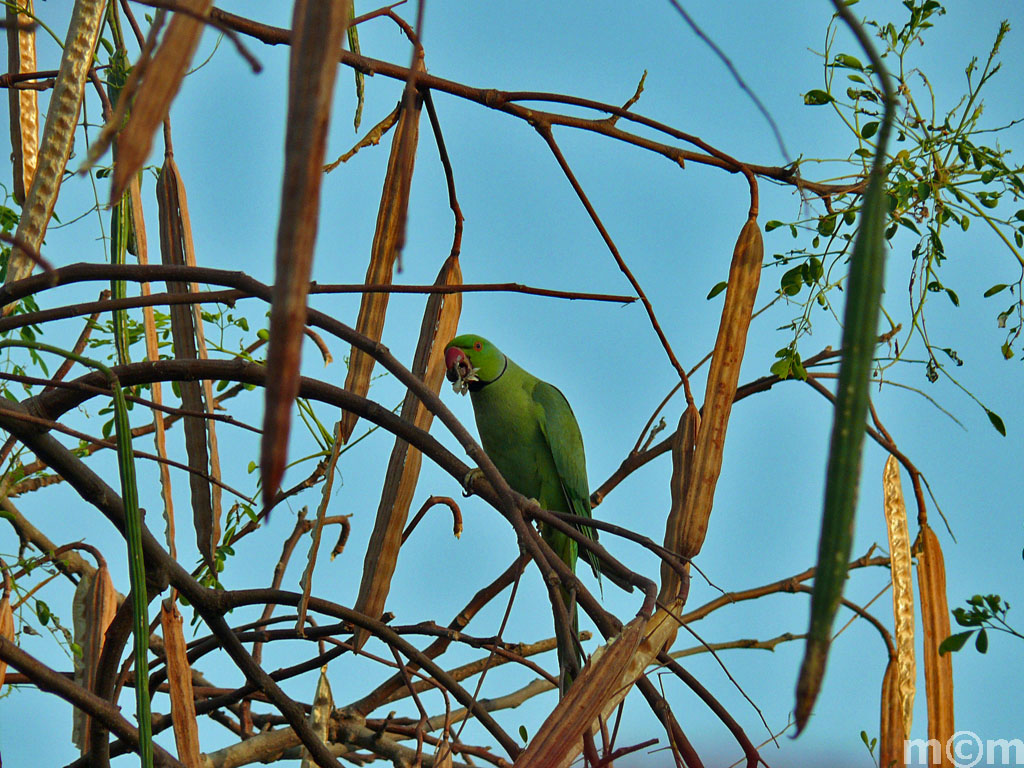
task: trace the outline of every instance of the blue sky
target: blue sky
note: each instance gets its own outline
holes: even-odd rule
[[[648,71],[638,112],[700,137],[744,161],[780,165],[785,162],[765,121],[714,54],[696,38],[668,2],[623,5],[596,1],[541,4],[462,2],[426,5],[424,40],[430,73],[479,87],[560,92],[622,104]],[[1020,362],[1001,360],[995,303],[981,295],[994,282],[1013,282],[1019,274],[1011,255],[980,226],[948,240],[944,280],[960,294],[960,309],[931,304],[930,333],[957,350],[967,364],[956,372],[965,386],[1006,421],[1007,438],[995,433],[982,410],[947,381],[928,385],[921,366],[906,365],[896,380],[924,390],[963,423],[959,426],[917,394],[886,386],[875,395],[879,413],[902,450],[925,472],[957,538],[953,542],[932,510],[931,518],[945,550],[950,607],[977,592],[1001,594],[1012,606],[1022,603]],[[747,211],[744,179],[692,163],[683,169],[658,156],[593,135],[562,128],[555,136],[619,248],[647,292],[678,357],[689,367],[713,346],[722,300],[705,300],[710,287],[726,277],[732,246]],[[570,290],[627,294],[628,286],[536,131],[520,121],[446,95],[435,95],[466,223],[461,264],[467,282],[514,282]],[[248,43],[265,68],[256,76],[225,40],[207,64],[189,77],[173,109],[175,152],[188,192],[198,261],[271,281],[282,167],[287,50]],[[707,542],[697,563],[725,591],[749,588],[800,572],[815,561],[831,406],[802,383],[788,382],[735,406]],[[466,295],[459,330],[486,335],[522,366],[560,387],[573,405],[585,438],[592,488],[614,471],[675,376],[641,308],[491,293]],[[823,85],[821,52],[831,4],[801,1],[784,4],[693,4],[686,7],[734,64],[777,121],[791,153],[808,158],[844,158],[853,147],[850,135],[828,107],[804,107],[801,94]],[[432,512],[404,549],[388,606],[400,623],[451,619],[478,587],[504,569],[517,554],[514,536],[497,514],[478,499],[460,500],[466,526],[461,540]],[[873,765],[858,734],[876,735],[884,650],[874,630],[859,620],[837,639],[820,701],[804,736],[762,750],[769,764]],[[364,277],[389,142],[363,152],[324,179],[314,278],[321,282],[359,282]],[[998,635],[985,657],[968,648],[954,657],[957,725],[987,738],[1024,738],[1017,706],[1024,644]],[[392,440],[379,431],[344,456],[330,512],[352,514],[352,538],[344,555],[318,568],[314,591],[351,606]],[[959,99],[969,57],[986,55],[1002,18],[1020,22],[1018,4],[953,2],[913,59],[933,83],[940,111]],[[451,221],[440,163],[423,123],[400,283],[430,283],[451,244]],[[73,759],[68,709],[21,688],[0,701],[0,751],[12,766],[26,763],[45,742],[50,764]],[[787,724],[802,645],[788,642],[774,651],[725,651],[721,659],[776,732]],[[693,628],[708,642],[806,631],[808,600],[786,593],[719,611]],[[634,473],[596,512],[602,518],[661,540],[669,496],[667,456]],[[45,499],[21,498],[18,505],[54,538],[85,536],[118,563],[119,541],[106,523],[58,489]],[[225,580],[228,587],[265,585],[299,506],[316,506],[318,490],[277,511],[269,526],[247,539]],[[658,678],[684,727],[709,765],[727,765],[741,755],[722,725],[675,679]],[[983,122],[994,128],[1021,117],[1021,32],[1014,28],[1003,48],[1003,69],[989,88]],[[881,498],[882,451],[868,443],[853,553],[886,543]],[[741,382],[763,375],[791,337],[783,327],[798,310],[779,304],[754,322]],[[57,264],[105,258],[96,214],[48,234],[46,255]],[[756,744],[768,736],[759,719],[713,659],[697,655],[686,665],[734,714]],[[532,640],[549,636],[551,618],[540,580],[533,574],[523,581],[506,638]],[[412,360],[423,297],[394,295],[383,340],[402,360]],[[328,146],[329,161],[354,144],[352,75],[340,70]],[[254,490],[255,445],[246,434],[224,430],[225,477],[239,488]],[[359,29],[363,53],[407,65],[409,47],[391,23],[379,19]],[[889,260],[886,307],[905,324],[910,242],[897,239]],[[761,182],[761,220],[793,220],[814,213],[789,188]],[[331,668],[336,702],[354,699],[381,671],[339,660]],[[367,79],[363,132],[393,108],[402,85],[379,76]],[[640,697],[626,706],[619,745],[664,736]],[[555,700],[550,693],[498,717],[511,734],[522,724],[532,735]],[[88,180],[68,181],[58,213],[67,222],[93,204]],[[291,12],[277,4],[232,2],[221,7],[285,27]],[[863,605],[885,586],[889,572],[879,569],[851,578],[847,595]],[[456,481],[425,465],[414,506],[431,494],[459,496]],[[335,362],[326,372],[311,346],[304,351],[307,374],[343,382],[345,346],[333,342]],[[819,312],[813,335],[800,343],[805,357],[839,341],[836,324]],[[656,574],[656,563],[633,546],[607,537],[604,544],[634,568]],[[488,676],[481,695],[496,696],[531,679],[505,667]],[[357,299],[319,296],[311,304],[354,324]],[[62,668],[69,666],[51,637],[24,638],[26,649]],[[862,1],[855,13],[902,23],[901,4]],[[604,605],[624,619],[639,609],[639,600],[609,587]],[[310,648],[290,644],[266,652],[269,669],[309,656]],[[469,627],[476,636],[496,633],[504,604],[500,599]],[[153,519],[160,500],[152,467],[142,467],[141,493]],[[377,379],[370,395],[390,407],[403,397],[394,380]],[[144,188],[153,260],[157,237],[152,175]],[[793,247],[785,228],[764,235],[767,255]],[[758,307],[772,298],[782,271],[769,268],[763,274]],[[238,673],[205,659],[200,669],[210,678],[240,683]],[[927,717],[921,676],[912,735],[924,737]],[[251,395],[235,415],[259,424],[263,403]],[[92,286],[47,296],[48,303],[96,297]],[[693,608],[718,593],[695,577],[689,604]],[[471,425],[471,405],[445,388],[442,397]],[[224,730],[203,730],[204,751],[230,743]],[[57,30],[66,26],[60,9],[48,2],[39,9]],[[292,681],[292,694],[310,699],[315,679]],[[888,592],[871,607],[891,627]],[[304,557],[297,553],[284,585],[294,589]],[[1007,148],[1024,144],[1019,125],[1001,136]],[[292,443],[296,459],[314,450],[300,432]],[[251,301],[240,306],[258,327],[264,308]],[[14,553],[17,541],[2,527],[0,555]],[[53,45],[40,41],[40,66],[57,59]],[[208,31],[195,61],[205,60],[217,41]],[[808,165],[807,178],[828,178],[840,171]],[[843,31],[834,50],[860,54]],[[46,600],[57,606],[71,594],[57,586]],[[444,658],[453,666],[476,655],[457,651]],[[125,591],[128,575],[115,564],[114,582]],[[663,753],[631,764],[669,764]],[[681,406],[674,400],[665,415],[674,424]],[[107,457],[93,463],[113,478]],[[187,511],[187,491],[176,502]]]

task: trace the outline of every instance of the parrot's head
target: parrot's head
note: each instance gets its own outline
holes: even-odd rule
[[[452,382],[454,391],[459,394],[464,394],[469,390],[472,383],[479,382],[481,386],[499,377],[503,371],[505,363],[505,356],[494,345],[482,337],[466,333],[453,339],[446,345],[445,352],[446,377]]]

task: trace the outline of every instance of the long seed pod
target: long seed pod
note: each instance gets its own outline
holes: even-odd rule
[[[197,768],[201,765],[200,746],[192,682],[192,670],[187,657],[187,645],[183,634],[182,617],[175,604],[169,600],[161,605],[160,619],[164,642],[173,729],[179,761],[189,768]]]
[[[914,603],[912,579],[912,562],[906,510],[900,479],[899,465],[895,457],[890,455],[886,461],[883,478],[884,508],[888,534],[896,649],[897,675],[897,688],[900,698],[904,733],[911,733],[916,682],[914,615]]]
[[[680,553],[683,545],[683,522],[685,518],[687,493],[692,477],[694,450],[700,423],[700,417],[696,406],[691,403],[682,413],[672,444],[671,506],[667,521],[664,542],[665,548],[675,553]],[[682,580],[678,572],[664,561],[661,566],[661,588],[658,600],[664,604],[672,604],[682,587]]]
[[[61,182],[74,142],[74,136],[83,97],[85,83],[92,63],[107,0],[76,0],[64,45],[61,61],[50,100],[38,155],[38,164],[26,196],[16,238],[38,252],[54,209]],[[12,247],[6,278],[7,283],[27,277],[31,273],[34,262],[26,251],[16,245]],[[3,309],[5,315],[14,308],[9,305]]]
[[[149,263],[148,254],[148,243],[142,204],[139,178],[135,175],[129,183],[128,192],[130,198],[136,253],[139,264],[145,265]],[[169,466],[161,460],[158,464],[161,486],[161,495],[164,506],[165,537],[170,555],[177,558],[172,487]],[[154,311],[152,307],[143,307],[143,318],[147,361],[157,361],[160,356]],[[154,440],[157,455],[163,459],[168,458],[163,411],[153,408]],[[158,406],[162,404],[162,384],[154,381],[151,385],[151,397]],[[144,281],[141,285],[142,296],[151,295],[150,283]]]
[[[904,752],[906,735],[909,731],[904,730],[904,704],[899,688],[898,658],[890,658],[883,677],[880,707],[880,727],[878,761],[879,768],[891,768],[904,765]]]
[[[947,598],[944,559],[939,541],[930,527],[925,523],[920,527],[918,554],[918,578],[924,639],[922,661],[924,668],[928,718],[928,738],[937,740],[940,745],[947,745],[956,732],[954,714],[952,653],[940,655],[938,650],[941,642],[951,634]],[[940,763],[944,768],[953,764],[943,748]]]
[[[96,685],[95,677],[106,630],[114,618],[118,601],[106,563],[101,560],[96,571],[82,577],[75,591],[72,607],[74,638],[81,651],[81,655],[75,657],[75,682],[91,691],[95,691]],[[84,755],[89,749],[90,718],[82,711],[76,708],[73,712],[73,741]]]
[[[355,609],[376,618],[383,612],[402,541],[402,534],[417,484],[421,462],[421,453],[401,439],[396,439],[389,462],[373,531],[367,548],[360,587]],[[461,312],[462,298],[460,293],[446,294],[436,293],[430,295],[427,301],[412,369],[413,373],[421,377],[432,391],[439,392],[445,373],[443,346],[455,335]],[[416,396],[409,392],[404,400],[401,413],[402,418],[423,430],[429,429],[433,416]],[[435,281],[435,285],[462,285],[462,276],[458,256],[453,254],[444,263]],[[360,644],[366,640],[366,632],[357,633],[357,640]]]
[[[400,103],[398,122],[394,134],[380,202],[368,268],[365,279],[366,284],[390,284],[398,252],[398,244],[407,214],[409,182],[413,174],[422,102],[417,97],[408,110]],[[355,329],[364,335],[375,340],[381,340],[390,294],[384,293],[363,293]],[[368,392],[375,362],[371,356],[353,346],[344,388],[364,397]],[[359,418],[350,412],[343,412],[341,438],[347,443]],[[407,146],[404,165],[400,162],[403,146]]]
[[[184,0],[181,4],[189,13],[174,13],[157,50],[146,67],[143,79],[136,92],[128,122],[118,137],[118,161],[115,165],[112,177],[111,201],[120,199],[130,180],[143,166],[152,148],[154,134],[168,116],[171,104],[191,63],[205,25],[197,16],[205,16],[213,4],[213,0]]]
[[[18,204],[23,204],[35,173],[39,148],[39,128],[38,93],[31,89],[8,88],[13,175],[13,197]],[[8,71],[11,75],[37,71],[35,28],[29,16],[34,10],[34,0],[22,0],[22,11],[10,4],[6,8],[8,56]]]
[[[161,257],[162,263],[170,265],[186,265],[186,253],[192,250],[191,232],[187,224],[187,204],[184,197],[185,189],[172,154],[168,153],[157,182],[157,197],[159,213]],[[191,472],[189,476],[193,517],[197,547],[211,571],[215,573],[215,550],[219,542],[218,517],[214,511],[211,483],[199,472]],[[174,351],[176,358],[193,360],[197,358],[196,333],[192,311],[186,304],[171,305],[169,310]],[[186,415],[183,422],[189,465],[203,473],[207,471],[209,460],[205,419],[192,415]],[[194,414],[205,411],[202,386],[196,381],[181,381],[180,390],[183,407]],[[187,293],[190,287],[185,282],[167,280],[167,291],[174,293]]]
[[[278,491],[286,466],[292,407],[298,390],[303,332],[306,319],[306,304],[318,223],[326,141],[340,48],[350,15],[348,0],[296,0],[293,11],[284,173],[275,262],[275,280],[272,292],[263,431],[261,446],[261,474],[264,504],[269,507]]]
[[[796,687],[795,720],[798,734],[806,726],[824,678],[834,620],[842,597],[852,542],[872,362],[874,358],[881,292],[883,286],[886,249],[884,229],[888,213],[885,192],[887,173],[887,148],[894,112],[895,96],[889,74],[864,30],[841,0],[832,0],[837,12],[849,25],[870,58],[884,95],[884,118],[879,132],[851,259],[844,316],[841,360],[826,475],[824,507],[806,647]]]
[[[751,217],[744,224],[734,249],[721,321],[709,371],[702,417],[694,452],[692,478],[687,489],[679,554],[690,559],[698,554],[706,536],[716,485],[721,469],[726,431],[736,390],[763,260],[763,242],[756,219]]]

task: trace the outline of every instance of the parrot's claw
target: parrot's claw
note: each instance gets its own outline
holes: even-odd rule
[[[472,468],[465,476],[462,482],[463,486],[463,497],[469,497],[473,495],[472,486],[477,479],[484,476],[483,470],[479,468]]]

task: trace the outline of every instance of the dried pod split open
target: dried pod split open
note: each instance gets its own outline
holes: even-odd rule
[[[74,640],[81,650],[81,655],[75,657],[75,682],[91,691],[96,690],[96,672],[107,628],[113,620],[117,607],[117,594],[113,586],[106,564],[102,562],[96,570],[83,576],[76,589],[72,605]],[[89,748],[89,718],[83,711],[76,708],[73,713],[73,742],[84,754]]]
[[[135,94],[128,121],[118,138],[117,161],[114,168],[111,193],[111,201],[119,200],[130,180],[140,170],[150,154],[155,133],[168,116],[172,102],[177,94],[197,48],[205,25],[201,18],[206,15],[213,4],[213,0],[186,0],[180,4],[191,13],[174,13],[150,62],[146,65],[142,80]],[[128,91],[124,91],[125,99],[131,95]]]
[[[890,455],[885,464],[883,484],[884,496],[884,507],[889,542],[896,649],[897,675],[897,687],[900,699],[904,733],[911,733],[916,682],[916,668],[914,644],[914,603],[912,579],[912,562],[906,510],[900,479],[899,465],[895,457]]]
[[[169,599],[162,604],[160,618],[164,641],[172,720],[176,746],[179,760],[189,768],[198,768],[201,764],[201,754],[192,683],[192,670],[187,657],[187,645],[183,634],[181,614]]]
[[[16,203],[23,204],[35,173],[39,148],[39,124],[38,93],[32,89],[9,88],[10,127],[12,147],[13,195]],[[21,13],[11,5],[7,6],[6,14],[8,54],[8,72],[13,75],[37,71],[35,29],[28,14],[34,11],[34,0],[22,0],[21,4],[27,13]]]
[[[72,149],[86,81],[93,59],[107,0],[76,0],[64,45],[60,66],[49,101],[43,133],[38,153],[36,170],[25,196],[25,202],[17,231],[17,239],[37,252],[42,244],[49,220],[53,213],[61,183]],[[31,273],[34,261],[22,247],[13,246],[5,282],[22,279]],[[5,314],[11,309],[4,307]]]

